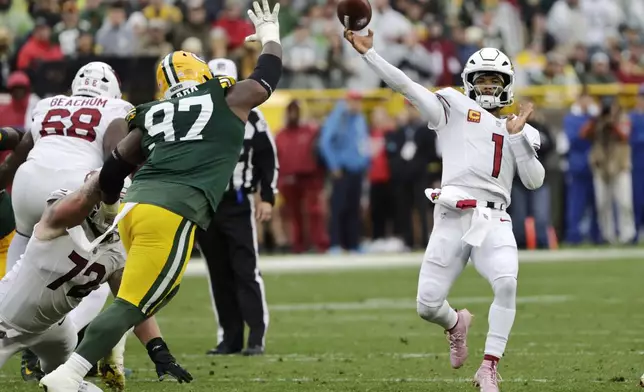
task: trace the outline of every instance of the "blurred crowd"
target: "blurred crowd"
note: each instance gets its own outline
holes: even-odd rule
[[[297,252],[394,251],[423,248],[432,226],[432,205],[424,198],[423,189],[440,186],[440,144],[410,105],[393,114],[386,105],[364,111],[363,91],[384,85],[342,38],[334,1],[281,0],[280,26],[284,51],[284,72],[280,89],[345,88],[348,92],[324,118],[307,115],[307,100],[295,100],[287,106],[285,127],[275,131],[280,163],[279,212],[263,234],[266,247]],[[465,60],[481,47],[490,46],[504,50],[514,61],[517,88],[555,85],[575,87],[615,83],[644,83],[644,0],[371,0],[374,15],[369,27],[375,31],[375,46],[382,56],[419,83],[429,86],[461,86],[460,74]],[[0,101],[0,126],[24,126],[28,121],[30,109],[38,99],[32,92],[33,71],[43,62],[99,56],[127,58],[160,57],[177,48],[190,51],[205,58],[228,57],[237,63],[241,80],[254,68],[259,46],[243,42],[253,28],[245,16],[250,0],[0,0],[0,90],[10,92],[8,102]],[[583,91],[572,107],[556,119],[537,110],[530,122],[542,133],[541,157],[548,172],[546,185],[536,192],[529,192],[517,181],[513,190],[511,210],[520,247],[554,247],[559,240],[574,244],[584,242],[634,243],[644,214],[644,178],[640,178],[644,162],[644,93],[638,97],[636,109],[621,107],[616,99],[598,99]]]

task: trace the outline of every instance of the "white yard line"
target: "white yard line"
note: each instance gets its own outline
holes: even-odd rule
[[[288,312],[297,311],[330,310],[348,310],[385,309],[416,309],[416,302],[412,299],[375,298],[359,302],[340,302],[316,303],[272,304],[270,310],[275,312],[284,311]],[[525,296],[516,298],[518,303],[559,303],[566,302],[572,299],[572,296],[553,295],[544,295],[542,296]],[[450,298],[450,303],[454,304],[461,303],[467,304],[478,303],[492,303],[493,297],[478,296],[473,297],[458,297]]]
[[[324,271],[333,271],[351,269],[375,269],[405,267],[419,267],[423,258],[423,253],[404,253],[400,254],[325,255],[300,255],[266,256],[260,257],[259,265],[262,272],[278,272],[282,273],[293,272]],[[521,263],[550,262],[597,261],[609,261],[621,259],[644,259],[644,249],[638,248],[607,248],[605,249],[570,249],[554,251],[539,250],[535,251],[519,251],[519,258]],[[205,276],[207,270],[202,258],[195,258],[190,261],[186,271],[186,276]]]

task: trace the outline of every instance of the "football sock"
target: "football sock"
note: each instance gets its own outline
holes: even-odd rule
[[[106,357],[122,338],[129,329],[142,322],[145,318],[144,314],[136,307],[118,298],[110,306],[95,318],[89,325],[86,330],[84,339],[75,351],[89,363],[96,363],[100,359]]]

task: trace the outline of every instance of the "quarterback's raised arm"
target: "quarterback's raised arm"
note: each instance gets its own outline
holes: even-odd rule
[[[257,1],[253,3],[254,11],[249,9],[248,14],[255,27],[256,33],[247,37],[245,41],[261,41],[263,48],[253,72],[247,79],[231,87],[227,93],[226,100],[231,110],[245,122],[251,109],[265,102],[276,89],[282,72],[282,49],[280,41],[278,16],[280,5],[276,3],[272,13],[267,0],[262,0],[262,8]]]
[[[432,128],[439,128],[443,126],[447,123],[447,112],[448,108],[443,105],[437,95],[412,80],[399,69],[389,63],[378,54],[373,47],[373,31],[369,30],[367,36],[356,35],[353,31],[345,29],[344,36],[362,56],[362,57],[370,67],[390,88],[404,96],[418,109],[425,121],[427,121]]]
[[[540,146],[540,137],[538,131],[528,124],[526,122],[533,109],[531,103],[525,107],[522,106],[519,115],[508,119],[506,125],[509,135],[510,146],[515,158],[517,166],[517,172],[521,180],[525,187],[531,190],[537,189],[542,186],[545,178],[545,170],[543,166],[537,158],[537,151]]]

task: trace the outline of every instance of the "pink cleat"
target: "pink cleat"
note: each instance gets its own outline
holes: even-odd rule
[[[501,379],[497,371],[497,362],[489,360],[484,360],[474,377],[474,386],[480,388],[480,392],[499,392],[498,382],[502,380]]]
[[[473,318],[472,314],[467,309],[463,309],[457,312],[458,317],[456,325],[450,330],[445,331],[450,345],[450,359],[451,365],[454,369],[458,369],[464,364],[468,357],[467,334]]]

